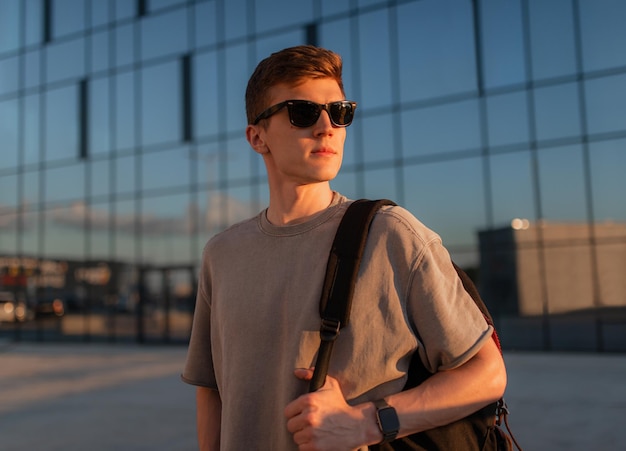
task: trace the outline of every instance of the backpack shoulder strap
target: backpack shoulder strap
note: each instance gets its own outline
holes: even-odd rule
[[[323,385],[328,369],[332,347],[340,329],[349,323],[350,310],[361,261],[371,223],[378,210],[385,205],[396,205],[388,199],[374,200],[360,199],[349,205],[338,227],[331,249],[327,266],[320,302],[320,314],[322,321],[320,332],[321,341],[314,372],[313,378],[310,383],[309,391],[315,391]]]

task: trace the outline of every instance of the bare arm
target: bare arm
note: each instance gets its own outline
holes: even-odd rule
[[[216,451],[220,449],[221,404],[221,399],[219,393],[215,390],[204,387],[196,387],[196,394],[197,422],[197,429],[199,448],[200,451]]]
[[[400,437],[450,423],[466,416],[501,397],[506,385],[506,373],[502,357],[493,340],[489,340],[473,358],[458,368],[435,374],[418,387],[389,396],[386,401],[397,410],[400,421]],[[383,437],[377,425],[374,403],[366,403],[351,407],[344,401],[338,382],[329,376],[325,385],[317,392],[301,396],[287,406],[285,413],[288,419],[288,429],[294,436],[294,441],[304,449],[336,449],[332,446],[344,449],[355,449],[360,446],[379,443]],[[297,371],[298,378],[310,379],[312,373]]]

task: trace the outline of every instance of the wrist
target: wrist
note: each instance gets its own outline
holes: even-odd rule
[[[373,402],[376,410],[376,417],[377,425],[382,436],[382,440],[378,443],[386,443],[394,440],[397,436],[400,428],[399,419],[395,408],[391,406],[384,399],[380,399]]]

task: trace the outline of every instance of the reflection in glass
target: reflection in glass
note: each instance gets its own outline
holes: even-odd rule
[[[17,100],[9,100],[7,101],[0,101],[0,169],[7,168],[16,168],[18,161],[18,119],[19,117]]]
[[[554,139],[579,136],[581,132],[580,125],[579,103],[578,92],[578,85],[573,83],[559,85],[542,88],[538,88],[534,91],[535,117],[537,139],[541,140]]]
[[[46,160],[49,161],[67,158],[77,158],[78,154],[78,110],[77,86],[71,84],[71,86],[50,90],[45,92],[46,115],[45,137],[46,141]]]
[[[4,94],[10,93],[18,89],[18,57],[11,57],[4,59],[0,59],[0,97]]]
[[[540,149],[538,156],[541,198],[544,219],[555,221],[566,221],[587,222],[587,202],[585,190],[585,179],[582,165],[583,161],[581,147],[577,145],[564,147]]]
[[[178,61],[144,68],[141,74],[142,122],[142,144],[147,145],[165,142],[175,142],[181,140],[181,124],[180,73]]]
[[[406,207],[423,222],[442,236],[445,245],[452,250],[456,247],[476,249],[477,238],[476,232],[486,226],[482,161],[480,157],[404,167],[405,190],[404,195]]]
[[[187,40],[188,33],[187,28],[187,9],[179,9],[170,13],[144,17],[141,22],[141,43],[142,47],[141,54],[143,60],[164,56],[184,53],[188,49]],[[164,33],[168,29],[177,31],[174,33]]]
[[[141,180],[143,190],[147,190],[163,188],[182,187],[188,186],[191,180],[191,166],[189,158],[189,150],[186,148],[177,148],[173,150],[144,153],[141,158],[142,158],[141,168],[142,172]]]
[[[193,127],[196,132],[196,137],[204,137],[218,134],[220,121],[221,111],[218,105],[219,93],[217,56],[217,52],[198,53],[193,60],[192,66],[194,71],[192,78],[193,85],[192,89],[195,101],[193,102],[194,112],[192,116],[194,120]]]
[[[524,144],[528,142],[528,132],[529,134],[526,92],[515,92],[513,93],[487,97],[488,138],[489,137],[489,146],[498,146],[521,143]]]
[[[45,183],[46,202],[56,202],[60,201],[81,199],[84,197],[85,183],[85,168],[83,164],[72,164],[74,165],[49,168],[46,172]]]
[[[361,82],[361,99],[358,99],[363,110],[390,105],[392,101],[390,61],[389,49],[388,10],[384,9],[361,15],[359,28],[360,54],[361,65],[358,71]],[[371,32],[376,29],[376,33]]]
[[[541,79],[564,76],[576,71],[576,55],[574,29],[574,20],[572,8],[573,3],[568,0],[554,0],[550,1],[528,1],[529,11],[530,40],[531,48],[533,79]]]
[[[522,26],[522,9],[519,0],[503,2],[499,0],[481,0],[480,5],[481,36],[484,82],[486,88],[491,88],[524,83],[525,77],[524,52]]]
[[[110,80],[107,78],[95,78],[89,81],[88,87],[89,91],[88,96],[88,104],[89,110],[88,114],[89,122],[89,129],[88,133],[89,141],[88,145],[89,153],[93,155],[110,152],[111,148],[110,105],[110,95],[109,90]]]
[[[480,149],[481,142],[478,103],[474,100],[460,102],[452,103],[402,112],[403,141],[405,157],[468,150]]]
[[[48,45],[46,49],[47,54],[45,60],[47,64],[46,69],[47,81],[51,83],[58,81],[74,78],[81,78],[85,75],[84,52],[85,41],[82,39],[75,39],[77,40],[65,41]]]
[[[587,110],[588,126],[588,132],[592,134],[609,132],[613,132],[624,129],[626,122],[626,75],[623,74],[588,80],[585,84],[585,90]]]
[[[437,2],[414,2],[398,6],[397,12],[398,28],[398,66],[401,98],[404,102],[449,96],[461,93],[475,92],[477,86],[475,60],[475,51],[471,2],[439,1]]]
[[[590,144],[589,152],[592,156],[591,161],[591,173],[593,200],[593,205],[595,220],[599,222],[610,221],[626,221],[626,204],[624,197],[626,190],[626,178],[623,173],[626,166],[626,139],[599,142]]]
[[[84,203],[74,203],[47,209],[43,213],[45,217],[44,222],[43,255],[52,259],[61,259],[65,258],[80,259],[84,259],[85,243],[85,217],[86,209]]]
[[[131,72],[127,72],[117,76],[115,80],[115,123],[115,127],[111,134],[115,138],[114,143],[117,150],[130,148],[134,147],[136,143],[135,128],[135,101],[134,78],[136,75]]]
[[[534,205],[530,154],[527,150],[510,154],[494,155],[489,158],[491,191],[490,196],[492,201],[493,227],[501,227],[509,225],[514,218],[526,219],[534,222],[536,217]]]

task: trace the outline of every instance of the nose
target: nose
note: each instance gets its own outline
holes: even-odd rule
[[[314,132],[316,135],[325,134],[332,134],[333,130],[335,127],[332,123],[330,117],[330,113],[324,109],[321,113],[317,121],[314,126]]]

